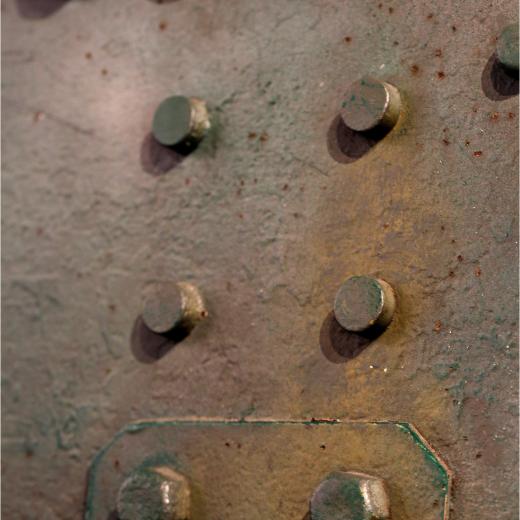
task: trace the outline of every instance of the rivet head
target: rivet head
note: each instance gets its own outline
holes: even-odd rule
[[[123,481],[117,496],[117,512],[119,520],[188,520],[190,516],[190,488],[186,478],[167,466],[139,468],[135,470]]]
[[[333,472],[326,477],[315,490],[310,501],[310,520],[390,520],[390,505],[383,480],[363,473],[353,472]]]
[[[496,51],[499,62],[505,67],[513,71],[519,71],[519,27],[517,22],[504,28],[498,39]]]
[[[401,109],[401,100],[399,92],[395,86],[371,77],[365,77],[350,85],[343,97],[340,114],[346,126],[356,131],[367,131],[381,127],[388,129],[393,127],[396,123],[399,117]]]
[[[151,282],[143,289],[142,318],[146,326],[155,333],[163,334],[180,327],[190,329],[207,316],[207,311],[202,297],[197,288],[191,284],[184,282],[178,283],[168,281],[164,282]]]
[[[343,283],[337,292],[334,304],[334,310],[335,318],[344,329],[354,332],[361,332],[375,326],[386,327],[392,319],[396,305],[395,294],[391,286],[383,280],[367,276],[352,276]]]
[[[161,102],[155,112],[152,125],[152,133],[156,140],[163,145],[170,146],[178,145],[182,143],[193,142],[198,142],[205,136],[210,127],[209,115],[205,102],[201,99],[182,96],[172,96]]]

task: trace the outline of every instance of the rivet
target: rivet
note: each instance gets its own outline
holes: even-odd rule
[[[386,82],[370,77],[365,77],[350,85],[343,97],[340,113],[344,123],[353,130],[358,131],[367,131],[381,127],[387,129],[392,128],[396,123],[399,117],[401,109],[401,98],[398,89],[394,86]]]
[[[185,477],[167,466],[137,468],[123,481],[117,496],[117,514],[119,520],[141,520],[145,519],[162,520],[188,520],[190,516],[190,487]]]
[[[499,37],[497,43],[496,52],[498,60],[504,67],[512,71],[518,72],[519,68],[519,27],[517,22],[504,28]]]
[[[384,481],[379,478],[357,472],[342,472],[338,471],[330,474],[321,482],[312,495],[310,502],[310,520],[390,520],[390,507]]]
[[[167,281],[165,282],[150,282],[143,291],[142,318],[146,326],[155,333],[162,334],[169,332],[177,328],[191,329],[208,315],[207,311],[202,297],[197,288],[191,284],[184,282],[178,283]]]
[[[155,112],[152,125],[152,132],[156,140],[160,143],[166,146],[173,146],[183,144],[191,144],[200,141],[206,134],[211,126],[208,111],[205,102],[199,98],[180,96],[172,96],[161,102]]]
[[[390,284],[383,280],[367,276],[352,276],[341,285],[336,295],[334,306],[335,318],[344,329],[354,332],[361,332],[375,326],[386,327],[392,319],[396,305],[395,293]]]

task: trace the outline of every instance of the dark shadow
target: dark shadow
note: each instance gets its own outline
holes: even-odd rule
[[[117,512],[118,511],[111,511],[107,517],[107,520],[120,520],[119,516]]]
[[[483,71],[481,81],[483,92],[490,100],[504,100],[519,94],[519,80],[518,71],[513,71],[504,67],[498,60],[495,53],[489,59]]]
[[[332,122],[327,133],[327,144],[329,152],[332,158],[338,162],[343,163],[350,163],[355,161],[363,156],[389,133],[389,129],[379,128],[370,131],[364,132],[355,131],[345,125],[340,115],[337,115]]]
[[[16,0],[16,3],[19,14],[24,18],[33,19],[38,19],[45,18],[53,14],[66,4],[70,0]]]
[[[141,165],[144,171],[152,175],[157,176],[165,174],[176,167],[191,153],[197,148],[198,143],[191,143],[179,145],[174,147],[170,147],[162,145],[153,137],[152,133],[148,133],[145,137],[141,145],[140,156]]]
[[[311,515],[310,510],[303,518],[302,520],[311,520]]]
[[[180,342],[186,338],[189,334],[191,330],[184,328],[177,328],[170,333],[162,334],[158,334],[150,330],[145,324],[140,315],[134,323],[131,335],[131,350],[135,358],[142,363],[154,363],[164,356]]]
[[[379,337],[385,328],[373,328],[368,331],[360,333],[351,332],[344,329],[336,320],[332,310],[324,320],[320,332],[320,345],[322,352],[327,359],[334,363],[344,363],[356,357],[373,341]]]

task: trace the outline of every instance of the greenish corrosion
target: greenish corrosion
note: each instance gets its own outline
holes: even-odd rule
[[[110,442],[101,449],[93,460],[89,470],[87,495],[85,505],[85,520],[95,520],[94,502],[96,494],[96,477],[101,464],[107,454],[116,443],[126,435],[136,435],[149,429],[165,427],[210,427],[227,428],[251,426],[256,428],[276,426],[287,426],[291,425],[312,426],[371,425],[385,427],[393,427],[410,437],[414,445],[420,449],[428,466],[432,470],[434,487],[439,491],[440,502],[442,506],[440,518],[444,520],[448,519],[449,503],[449,495],[451,487],[451,474],[447,467],[412,424],[404,422],[385,421],[375,422],[351,421],[342,421],[334,419],[325,419],[313,418],[305,421],[291,420],[254,420],[238,419],[226,420],[222,419],[192,420],[173,419],[157,420],[144,420],[128,424],[113,437]],[[173,467],[178,467],[178,462],[162,452],[147,458],[142,462],[143,467],[160,462],[166,462]],[[348,485],[342,492],[349,494]]]

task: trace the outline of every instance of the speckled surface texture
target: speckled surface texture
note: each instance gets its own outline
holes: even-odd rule
[[[304,419],[315,417],[408,421],[416,425],[456,474],[451,520],[510,520],[518,516],[518,340],[517,336],[518,238],[518,96],[493,87],[491,59],[500,30],[518,16],[516,1],[381,1],[179,0],[160,4],[144,0],[72,0],[45,17],[36,17],[24,0],[2,1],[2,351],[2,512],[6,518],[50,520],[82,517],[88,463],[125,423],[145,417],[192,416]],[[331,357],[320,344],[338,285],[351,274],[370,274],[387,280],[398,292],[398,311],[388,330],[353,356]],[[347,83],[369,74],[400,87],[406,112],[391,134],[356,160],[335,160],[326,141]],[[142,285],[150,279],[171,279],[192,281],[207,298],[209,317],[191,335],[155,362],[139,362],[133,354]],[[213,133],[184,160],[150,145],[151,118],[159,102],[174,93],[205,98],[213,115]]]

